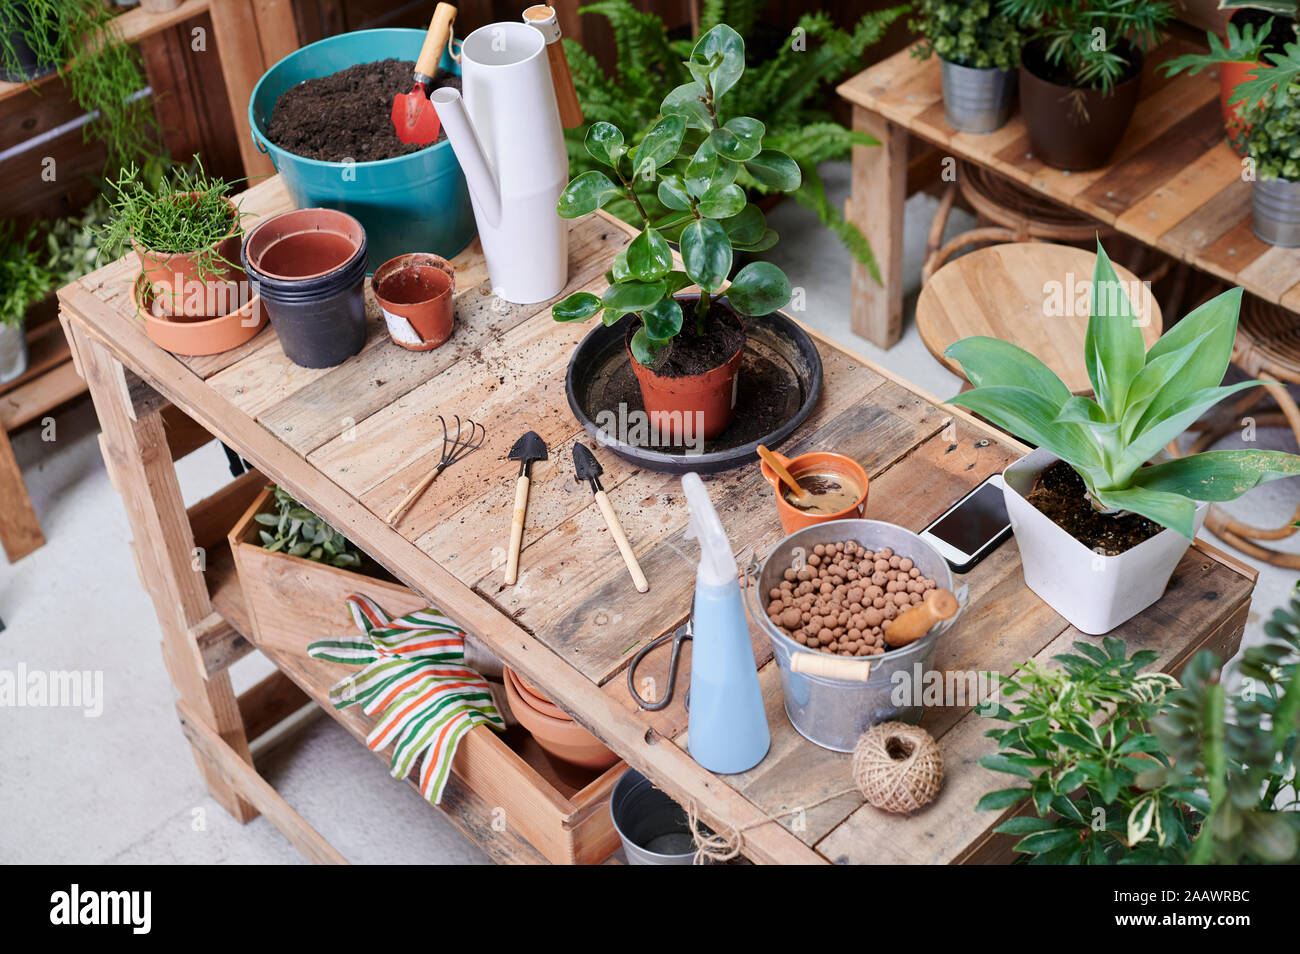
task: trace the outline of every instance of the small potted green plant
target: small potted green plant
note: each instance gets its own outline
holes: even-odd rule
[[[21,234],[13,222],[0,223],[0,384],[16,379],[26,371],[27,359],[24,320],[29,307],[43,299],[54,288],[55,278],[46,265],[37,242],[35,228]]]
[[[734,253],[766,251],[778,238],[736,180],[741,171],[777,192],[791,192],[801,184],[800,167],[786,154],[763,146],[764,123],[744,115],[719,120],[719,102],[740,80],[745,68],[744,41],[731,27],[719,24],[697,41],[687,64],[694,79],[671,90],[661,103],[661,115],[633,148],[617,126],[600,121],[586,135],[585,148],[610,171],[588,171],[573,179],[560,195],[557,212],[567,219],[589,214],[616,197],[625,198],[637,208],[642,230],[614,260],[603,296],[581,291],[552,306],[557,321],[585,320],[599,312],[611,327],[627,316],[627,350],[648,412],[655,426],[680,437],[679,422],[691,414],[705,440],[719,435],[730,423],[734,408],[736,378],[745,344],[744,315],[766,315],[784,306],[792,295],[788,279],[777,266],[757,260],[743,267],[728,284]],[[678,231],[683,269],[676,269],[665,231]],[[655,195],[667,212],[652,218],[641,201],[641,192]],[[699,293],[682,293],[693,284]]]
[[[1015,72],[1019,62],[1022,37],[1018,24],[997,9],[997,0],[918,0],[913,8],[916,15],[908,25],[924,39],[913,48],[913,55],[923,59],[935,53],[940,57],[945,116],[950,126],[964,132],[989,133],[1004,125],[1010,114],[1015,88]]]
[[[1021,108],[1034,156],[1049,166],[1070,170],[1094,169],[1106,163],[1123,137],[1137,103],[1145,52],[1159,43],[1162,26],[1174,16],[1175,6],[1166,0],[1091,0],[1087,4],[1072,0],[1000,0],[1000,12],[1016,21],[1029,37],[1022,49],[1019,87]]]
[[[132,249],[139,257],[152,302],[141,302],[154,316],[163,315],[178,321],[223,317],[246,304],[245,278],[239,263],[242,215],[230,197],[233,184],[207,175],[196,158],[196,170],[176,169],[169,175],[149,176],[132,165],[120,171],[109,198],[110,219],[99,235],[102,255],[112,259]]]
[[[1252,163],[1255,179],[1252,185],[1252,229],[1258,238],[1271,244],[1287,247],[1300,247],[1300,41],[1285,44],[1282,54],[1267,53],[1268,65],[1256,68],[1234,90],[1232,102],[1243,107],[1241,130],[1238,139]]]
[[[1277,451],[1249,450],[1210,451],[1154,464],[1153,459],[1215,403],[1259,381],[1220,386],[1232,354],[1242,291],[1234,288],[1193,310],[1147,350],[1135,310],[1099,242],[1084,359],[1097,398],[1077,396],[1039,359],[1011,343],[978,335],[957,341],[947,349],[975,387],[949,400],[1039,447],[1004,471],[1004,496],[1021,555],[1026,584],[1074,626],[1089,635],[1108,632],[1160,598],[1175,567],[1202,524],[1209,501],[1231,501],[1263,482],[1300,474],[1300,457]]]
[[[58,68],[62,52],[59,42],[58,6],[55,0],[19,0],[19,2],[7,3],[0,10],[0,80],[13,83],[29,82],[52,73]]]

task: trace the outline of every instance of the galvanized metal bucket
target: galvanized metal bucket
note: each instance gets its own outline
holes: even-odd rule
[[[917,665],[922,676],[928,670],[938,640],[961,616],[967,601],[966,587],[955,588],[951,570],[941,555],[913,532],[886,522],[864,519],[830,521],[801,530],[784,538],[759,566],[755,585],[749,588],[752,614],[771,641],[780,669],[786,712],[794,728],[815,744],[835,751],[851,752],[865,729],[880,722],[894,720],[917,722],[922,714],[921,701],[895,689],[905,681],[908,687],[916,685]],[[798,550],[809,554],[816,545],[852,540],[873,551],[887,547],[912,560],[923,576],[933,579],[938,587],[953,591],[960,604],[959,612],[910,645],[871,657],[838,657],[811,650],[790,638],[768,618],[761,597],[780,585]],[[793,671],[791,662],[796,655],[812,656],[814,664],[829,661],[853,678],[840,678]]]
[[[629,865],[693,865],[697,850],[684,809],[637,771],[629,768],[620,778],[611,793],[610,806],[611,818],[621,839]]]
[[[1016,72],[991,68],[974,68],[959,65],[940,58],[942,86],[946,120],[953,128],[963,132],[982,133],[993,132],[1005,124],[1009,118],[1016,86]]]
[[[1264,242],[1283,247],[1300,247],[1300,183],[1281,179],[1259,179],[1252,184],[1252,228],[1255,235]]]

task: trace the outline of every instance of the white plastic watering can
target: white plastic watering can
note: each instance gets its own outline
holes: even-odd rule
[[[519,22],[500,22],[483,27],[466,36],[461,48],[463,98],[455,89],[437,88],[430,97],[466,178],[494,293],[507,301],[520,304],[538,303],[556,296],[567,283],[567,224],[557,215],[556,202],[568,179],[568,163],[544,38],[535,27]]]

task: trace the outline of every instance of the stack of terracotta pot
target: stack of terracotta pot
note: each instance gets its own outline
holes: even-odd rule
[[[504,684],[510,709],[523,727],[531,733],[542,749],[558,760],[593,770],[603,770],[618,762],[618,756],[610,750],[531,684],[508,667],[504,670]]]

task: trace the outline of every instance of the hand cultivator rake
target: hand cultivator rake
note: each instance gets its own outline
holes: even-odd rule
[[[444,417],[440,414],[438,418],[442,426],[443,434],[442,453],[440,461],[433,471],[416,485],[398,505],[386,516],[386,522],[392,525],[413,504],[442,471],[482,446],[486,436],[485,427],[468,419],[462,422],[458,415],[454,415],[455,425],[454,437],[450,433]]]

